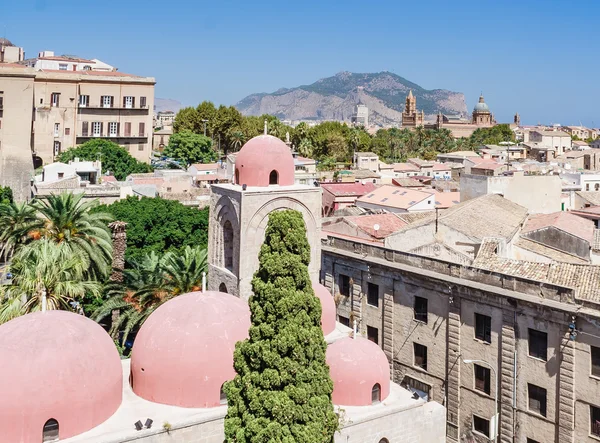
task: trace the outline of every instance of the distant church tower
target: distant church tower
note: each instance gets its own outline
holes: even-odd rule
[[[472,115],[472,123],[478,126],[492,126],[494,122],[493,121],[493,117],[488,106],[485,102],[483,95],[479,96],[479,101],[474,107]]]
[[[520,117],[519,113],[516,113],[514,117],[514,123],[516,126],[520,126],[521,124]]]
[[[416,97],[414,97],[411,89],[406,99],[405,109],[402,115],[402,127],[413,127],[422,126],[424,122],[424,112],[418,113],[416,107]]]
[[[311,250],[311,260],[308,268],[312,279],[318,279],[321,263],[320,244],[322,191],[320,187],[295,184],[295,168],[294,161],[290,148],[278,138],[268,135],[262,135],[252,139],[245,144],[237,155],[235,161],[234,183],[211,185],[208,257],[209,266],[208,289],[230,293],[247,300],[252,293],[251,281],[255,272],[258,268],[258,254],[263,241],[269,214],[274,211],[285,209],[294,209],[302,213],[307,229],[307,235]]]

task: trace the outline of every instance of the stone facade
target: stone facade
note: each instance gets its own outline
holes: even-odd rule
[[[592,407],[600,408],[600,379],[597,375],[600,341],[600,313],[597,303],[578,299],[578,288],[550,284],[400,252],[330,236],[322,248],[322,279],[338,301],[338,316],[341,323],[357,319],[359,330],[378,341],[391,361],[394,382],[415,386],[430,399],[441,403],[447,407],[447,437],[450,442],[485,442],[490,440],[475,429],[474,418],[488,420],[489,426],[494,413],[495,378],[493,372],[485,377],[486,389],[475,379],[475,365],[463,363],[465,359],[483,360],[491,364],[499,376],[499,441],[515,443],[537,442],[583,443],[599,441],[600,425],[591,423]],[[426,347],[426,366],[415,352],[415,344]],[[426,300],[425,314],[416,315],[418,303]],[[545,401],[536,402],[533,391],[545,395]],[[573,320],[578,333],[571,337],[569,326]],[[378,302],[374,303],[373,288],[377,284]],[[539,337],[546,338],[545,346],[539,344]],[[351,284],[347,290],[345,280]]]
[[[412,93],[412,89],[406,98],[406,102],[404,111],[402,114],[402,127],[414,127],[423,126],[424,122],[424,111],[418,112],[416,106],[416,98]]]

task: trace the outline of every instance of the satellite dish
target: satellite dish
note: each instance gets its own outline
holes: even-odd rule
[[[375,224],[373,227],[374,230],[377,231],[380,229],[380,225],[379,224]]]

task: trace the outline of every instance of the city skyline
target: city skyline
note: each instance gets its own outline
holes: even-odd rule
[[[498,122],[509,122],[518,111],[524,124],[551,123],[600,127],[594,105],[600,98],[592,73],[597,71],[600,62],[584,55],[594,53],[593,18],[600,7],[589,0],[572,4],[563,1],[545,2],[530,0],[524,4],[511,1],[491,5],[468,1],[449,7],[438,1],[430,2],[425,15],[421,5],[380,3],[377,8],[367,8],[363,2],[348,1],[343,7],[306,2],[299,6],[270,2],[248,5],[237,2],[214,4],[202,2],[166,8],[157,2],[135,2],[124,4],[108,0],[101,8],[68,0],[51,6],[45,0],[15,5],[5,14],[0,29],[5,37],[25,49],[28,59],[44,49],[98,59],[118,67],[120,71],[156,77],[156,97],[170,98],[192,106],[205,99],[220,104],[234,104],[249,94],[308,84],[341,71],[362,72],[393,72],[427,89],[446,89],[464,93],[467,109],[471,110],[482,91]],[[68,32],[47,33],[49,19],[55,28],[77,32],[76,38]]]

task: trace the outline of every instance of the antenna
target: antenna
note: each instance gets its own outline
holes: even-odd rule
[[[267,135],[268,131],[268,124],[266,119],[265,118],[264,125],[264,135]]]

